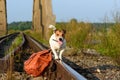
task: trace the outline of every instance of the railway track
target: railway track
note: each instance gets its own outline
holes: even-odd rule
[[[2,70],[4,70],[3,73],[6,70],[11,70],[11,73],[15,71],[20,72],[24,74],[25,74],[24,70],[23,69],[23,64],[25,60],[27,60],[32,53],[47,49],[49,48],[47,47],[41,43],[37,42],[36,40],[31,37],[27,35],[23,34],[23,41],[21,45],[20,44],[19,48],[15,49],[12,53],[12,59],[10,54],[9,56],[8,54],[9,58],[4,58],[3,61],[5,60],[6,64],[7,66],[3,68],[6,68]],[[52,65],[52,67],[49,67],[45,70],[44,75],[42,78],[40,77],[39,80],[83,80],[87,80],[87,79],[78,73],[65,63],[63,61],[59,61],[53,60]],[[28,77],[27,77],[23,80],[34,80],[34,78],[30,76]],[[12,78],[12,74],[11,77],[8,79]],[[6,61],[6,59],[7,59],[9,60]],[[0,64],[2,64],[1,62]],[[11,67],[8,67],[9,66]]]

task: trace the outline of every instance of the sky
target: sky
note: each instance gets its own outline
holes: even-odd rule
[[[97,22],[101,22],[103,21],[105,16],[108,16],[112,21],[112,16],[113,12],[118,11],[120,11],[120,0],[52,0],[53,13],[56,15],[56,21],[59,22],[70,21],[70,19],[74,18],[78,20],[78,21]],[[33,0],[7,0],[7,15],[8,23],[20,21],[32,21],[32,16],[33,4]]]

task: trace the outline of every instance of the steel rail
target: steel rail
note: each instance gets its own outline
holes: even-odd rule
[[[81,75],[69,66],[65,63],[64,62],[60,62],[62,66],[63,65],[68,71],[69,72],[73,75],[75,76],[76,80],[88,80],[86,78]]]
[[[19,32],[15,33],[9,34],[2,36],[0,36],[0,41],[5,38],[12,35],[17,34],[19,34]]]

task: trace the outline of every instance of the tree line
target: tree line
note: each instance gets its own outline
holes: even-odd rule
[[[13,22],[9,24],[8,25],[8,30],[18,30],[23,31],[29,29],[33,28],[32,27],[32,22],[30,21],[26,21],[28,22]]]

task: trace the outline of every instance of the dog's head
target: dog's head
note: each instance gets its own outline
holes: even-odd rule
[[[67,30],[61,29],[63,30],[57,29],[55,31],[55,35],[56,39],[58,42],[63,43],[65,37],[66,31]]]

